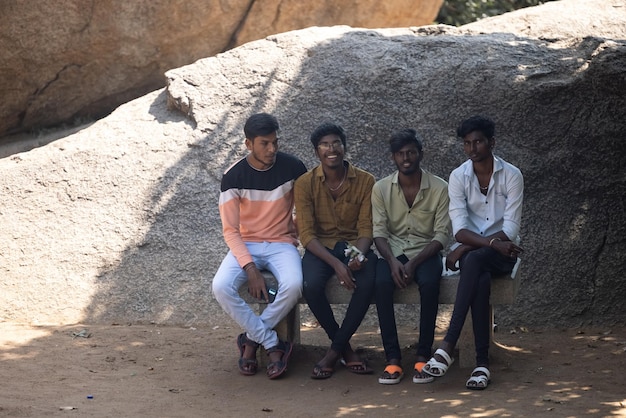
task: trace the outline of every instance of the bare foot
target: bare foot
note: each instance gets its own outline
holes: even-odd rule
[[[317,366],[318,366],[324,369],[334,369],[336,363],[340,356],[340,355],[341,354],[334,350],[329,348],[324,357],[318,362],[317,361]]]

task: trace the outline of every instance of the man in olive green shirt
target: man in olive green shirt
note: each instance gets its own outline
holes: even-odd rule
[[[389,142],[392,159],[397,167],[397,171],[376,183],[372,191],[373,236],[375,244],[382,258],[377,264],[375,296],[383,344],[388,365],[379,379],[380,384],[398,384],[404,375],[401,365],[401,353],[394,314],[393,295],[396,288],[403,289],[413,280],[418,284],[420,293],[420,332],[413,378],[413,383],[429,383],[435,379],[422,372],[422,368],[431,355],[438,305],[440,280],[443,267],[441,252],[448,243],[451,231],[451,224],[448,214],[449,200],[446,181],[420,168],[420,163],[423,157],[422,141],[414,129],[405,129],[393,133]]]
[[[375,179],[371,174],[354,166],[344,159],[346,144],[346,136],[344,130],[336,124],[326,123],[315,129],[310,138],[321,164],[299,177],[294,187],[297,225],[300,241],[305,250],[302,260],[303,274],[303,294],[312,312],[331,340],[331,345],[326,354],[314,367],[311,377],[315,379],[329,378],[333,373],[336,362],[341,358],[351,372],[359,374],[370,374],[374,371],[353,351],[349,341],[359,326],[371,303],[377,257],[370,248],[372,244],[371,192]],[[325,293],[326,283],[334,274],[341,285],[353,293],[341,326],[337,322]],[[356,256],[349,255],[351,247],[357,247]]]

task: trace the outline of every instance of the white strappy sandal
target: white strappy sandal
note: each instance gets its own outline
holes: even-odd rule
[[[473,390],[483,390],[487,388],[490,382],[490,371],[485,367],[476,367],[472,372],[472,374],[466,383],[466,388]],[[475,375],[477,373],[481,373],[483,374]]]
[[[447,371],[449,367],[453,364],[454,360],[447,352],[442,349],[437,349],[434,354],[441,356],[447,363],[439,362],[433,356],[424,366],[422,370],[423,372],[435,377],[440,377],[444,375]]]

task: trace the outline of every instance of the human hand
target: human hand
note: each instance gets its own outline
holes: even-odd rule
[[[357,271],[361,269],[367,263],[368,259],[362,256],[360,257],[356,257],[349,260],[348,265],[349,269],[352,271]]]
[[[446,256],[446,269],[453,271],[458,271],[460,267],[457,267],[457,262],[465,252],[465,248],[462,244],[452,251]]]
[[[251,266],[246,266],[245,270],[248,276],[248,291],[250,295],[257,299],[260,299],[269,302],[269,295],[265,283],[264,277],[256,266],[255,264]]]
[[[490,246],[503,255],[507,257],[513,258],[517,258],[523,251],[523,249],[511,241],[503,241],[499,239],[493,239],[490,244]]]
[[[361,251],[355,246],[349,245],[344,251],[345,257],[349,258],[348,267],[353,271],[357,271],[361,269],[367,261],[367,259]]]
[[[395,284],[398,288],[403,289],[407,287],[409,283],[409,276],[406,271],[405,266],[398,260],[394,258],[390,263],[391,276]]]
[[[349,290],[352,290],[356,288],[355,278],[352,276],[351,269],[343,263],[338,260],[338,262],[335,268],[335,274],[341,286]]]

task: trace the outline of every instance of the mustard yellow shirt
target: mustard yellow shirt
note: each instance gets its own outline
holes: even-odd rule
[[[372,224],[371,193],[375,180],[373,175],[346,162],[348,170],[346,179],[337,200],[333,198],[325,183],[325,176],[322,169],[319,165],[301,176],[296,181],[294,189],[297,227],[301,244],[305,248],[315,237],[326,247],[332,249],[337,242],[348,242],[354,246],[358,238],[367,238],[372,239]]]

